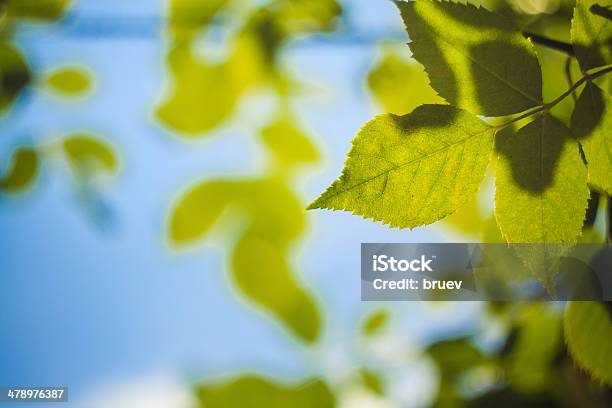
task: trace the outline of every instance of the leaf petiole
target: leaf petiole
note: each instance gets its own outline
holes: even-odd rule
[[[493,127],[497,130],[505,128],[510,125],[526,118],[543,112],[547,112],[563,100],[568,96],[574,93],[575,90],[586,82],[591,81],[601,76],[603,76],[612,72],[612,65],[606,65],[608,66],[599,67],[590,71],[596,71],[591,73],[588,73],[567,89],[567,90],[552,101],[543,105],[538,106],[529,110],[517,117],[507,122]]]

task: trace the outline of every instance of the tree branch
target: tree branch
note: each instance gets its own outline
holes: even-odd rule
[[[530,39],[535,43],[555,50],[563,52],[571,56],[575,56],[573,48],[571,44],[556,40],[533,33],[529,32],[523,32],[523,37]]]

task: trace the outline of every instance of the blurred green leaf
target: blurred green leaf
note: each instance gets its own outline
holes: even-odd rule
[[[363,334],[367,336],[371,336],[377,334],[386,327],[390,318],[389,313],[385,310],[378,310],[370,315],[365,321],[362,328]]]
[[[219,63],[210,63],[195,54],[189,45],[175,46],[168,55],[168,62],[173,80],[171,92],[156,109],[158,119],[173,129],[187,136],[194,137],[215,129],[231,117],[237,107],[244,92],[252,86],[261,82],[266,75],[265,65],[259,44],[251,33],[242,33],[235,40],[231,55],[226,61]]]
[[[612,63],[612,24],[610,20],[610,8],[612,5],[612,0],[577,0],[572,22],[571,35],[573,47],[581,67],[585,71],[594,68]]]
[[[571,122],[573,135],[579,139],[587,162],[588,176],[589,183],[608,194],[612,194],[612,98],[593,83],[588,83],[583,90],[576,105]]]
[[[327,31],[332,30],[337,19],[341,15],[342,8],[336,0],[310,0],[306,1],[300,0],[277,0],[272,2],[272,7],[280,9],[277,15],[278,20],[283,23],[287,32],[302,33],[321,31]]]
[[[291,250],[296,240],[303,232],[305,220],[303,206],[283,182],[275,179],[259,180],[209,181],[202,183],[180,198],[170,217],[170,240],[179,246],[203,237],[225,208],[231,206],[240,210],[246,215],[245,230],[240,236],[231,256],[231,272],[237,286],[242,294],[277,317],[297,336],[307,342],[314,342],[320,334],[321,318],[316,304],[295,278],[290,263]]]
[[[170,223],[170,241],[176,245],[184,245],[201,238],[207,233],[213,224],[233,199],[233,190],[235,187],[233,183],[219,180],[205,182],[197,186],[182,197],[172,214]]]
[[[169,53],[168,60],[174,80],[173,90],[169,97],[158,107],[156,114],[160,120],[175,130],[191,135],[205,132],[213,129],[229,118],[238,103],[241,91],[236,87],[225,64],[213,65],[196,58],[189,47],[176,47]]]
[[[74,67],[68,67],[52,72],[46,79],[47,83],[50,88],[59,93],[71,96],[77,96],[86,92],[91,88],[92,79],[90,73],[82,69]]]
[[[35,180],[40,166],[38,153],[34,149],[28,148],[19,148],[13,153],[10,164],[0,178],[0,190],[11,193],[19,192],[31,186]]]
[[[287,254],[273,242],[249,229],[241,239],[234,250],[232,257],[232,272],[237,285],[245,296],[273,313],[299,337],[307,342],[314,342],[318,337],[320,329],[320,316],[316,306],[309,295],[302,289],[294,278],[287,259]]]
[[[9,17],[21,18],[37,20],[56,20],[62,17],[72,0],[4,0],[5,6]]]
[[[429,85],[429,80],[425,72],[419,64],[407,62],[397,55],[389,53],[381,59],[368,76],[368,83],[370,91],[386,112],[400,115],[408,113],[418,106],[424,104],[440,104],[445,102]]]
[[[202,29],[205,25],[209,23],[215,14],[232,0],[169,0],[169,22],[171,35],[174,41],[181,41],[190,39]]]
[[[29,70],[25,60],[19,51],[15,47],[8,43],[4,42],[0,42],[0,111],[6,110],[15,99],[21,90],[29,83],[31,78]]]
[[[377,395],[384,395],[384,384],[382,379],[379,374],[372,371],[368,369],[364,368],[360,372],[361,379],[366,388],[372,392]]]
[[[432,87],[449,102],[474,113],[489,116],[502,116],[523,111],[542,104],[542,76],[537,56],[531,44],[507,17],[469,4],[430,0],[418,0],[411,2],[397,2],[411,40],[410,47],[416,60],[423,64],[431,80]]]
[[[196,394],[202,408],[289,408],[310,408],[314,407],[321,408],[333,408],[336,404],[335,398],[328,386],[322,381],[318,379],[312,379],[293,385],[279,384],[263,378],[252,376],[244,376],[223,385],[201,385],[196,388]]]
[[[319,158],[318,152],[308,136],[301,131],[289,118],[283,118],[269,125],[261,131],[261,137],[264,143],[273,154],[277,162],[283,167],[289,167],[300,164],[313,164],[318,162]]]
[[[464,337],[455,339],[443,340],[436,342],[427,347],[426,351],[435,362],[440,371],[440,375],[445,379],[453,379],[465,371],[483,362],[483,358],[482,354],[471,342],[469,338]]]
[[[83,134],[75,134],[63,138],[63,145],[64,151],[69,162],[76,171],[80,173],[85,171],[88,176],[90,172],[94,173],[101,170],[111,173],[117,170],[118,166],[118,161],[115,153],[112,147],[106,142],[91,135]]]
[[[458,232],[461,234],[475,236],[480,236],[483,232],[485,220],[484,216],[478,204],[477,193],[474,198],[470,200],[464,205],[461,207],[454,213],[445,218],[441,221],[442,225]]]
[[[612,386],[612,341],[612,322],[610,310],[604,304],[596,302],[589,302],[575,301],[569,303],[565,312],[564,321],[565,340],[571,355],[578,365],[598,381]]]
[[[391,227],[410,228],[431,224],[454,212],[475,195],[484,177],[487,166],[492,154],[494,129],[468,112],[446,105],[423,105],[405,116],[385,115],[378,116],[363,127],[355,139],[342,174],[309,208],[316,209],[348,210],[363,217],[383,222]]]
[[[516,340],[507,359],[507,374],[511,385],[522,392],[531,393],[545,389],[551,379],[555,369],[552,365],[562,346],[562,327],[561,318],[558,312],[549,309],[547,304],[534,303],[524,306],[517,322],[518,332]]]

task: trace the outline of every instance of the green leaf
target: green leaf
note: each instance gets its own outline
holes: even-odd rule
[[[294,33],[305,33],[321,31],[328,31],[332,30],[338,17],[340,16],[342,9],[336,0],[311,0],[307,1],[299,0],[285,0],[277,3],[279,10],[277,16],[278,20],[283,23],[286,31]]]
[[[32,185],[36,178],[40,166],[38,154],[34,149],[28,148],[19,148],[13,153],[10,164],[7,169],[0,178],[0,190],[5,192],[14,193],[22,191]]]
[[[374,97],[388,113],[398,114],[406,114],[422,104],[440,104],[445,102],[429,85],[427,75],[420,65],[408,62],[394,54],[390,53],[382,58],[369,74],[368,79],[369,88]]]
[[[285,251],[277,246],[275,242],[250,229],[239,241],[232,255],[232,273],[238,287],[245,296],[273,313],[299,337],[307,342],[314,342],[318,337],[320,329],[320,318],[319,311],[309,295],[299,285],[293,276]]]
[[[178,47],[171,51],[168,57],[168,62],[174,78],[173,91],[165,101],[158,107],[156,114],[160,120],[172,128],[188,135],[194,135],[212,130],[220,125],[232,115],[239,100],[240,94],[230,76],[230,72],[224,64],[212,65],[196,57],[188,47]]]
[[[196,186],[180,199],[170,215],[170,241],[178,247],[202,238],[227,207],[238,210],[243,224],[231,257],[231,275],[242,295],[270,312],[289,328],[296,336],[307,342],[314,342],[320,334],[321,318],[316,304],[294,276],[294,271],[290,264],[291,249],[303,232],[305,220],[303,206],[283,182],[275,179],[262,180],[208,181]]]
[[[219,127],[233,115],[245,91],[250,87],[262,81],[265,75],[265,62],[258,41],[251,33],[243,33],[236,38],[231,56],[227,60],[220,63],[211,63],[200,57],[195,55],[189,45],[178,46],[172,49],[168,56],[168,63],[172,75],[173,83],[169,94],[156,109],[156,115],[161,122],[188,137],[195,137]]]
[[[6,0],[5,4],[7,15],[11,17],[38,20],[56,20],[62,17],[72,0]]]
[[[90,73],[82,69],[74,67],[68,67],[63,69],[57,70],[51,73],[46,79],[48,86],[56,92],[70,96],[77,96],[87,92],[91,87],[92,78]]]
[[[196,394],[202,408],[242,408],[246,407],[259,408],[309,408],[313,407],[322,408],[331,408],[335,406],[335,398],[326,383],[318,379],[309,379],[297,384],[283,384],[274,382],[270,380],[254,376],[243,376],[225,384],[218,385],[210,384],[199,385],[196,389]]]
[[[197,186],[181,197],[177,206],[173,209],[170,221],[170,240],[173,245],[184,245],[202,238],[210,229],[215,222],[233,199],[234,184],[221,180],[215,180],[203,183]]]
[[[475,237],[479,237],[482,233],[485,227],[486,220],[479,206],[478,197],[474,197],[461,207],[454,213],[447,217],[441,222],[442,226],[462,235],[466,235]]]
[[[453,379],[465,371],[478,365],[483,361],[482,353],[473,345],[469,338],[463,338],[438,341],[432,344],[427,348],[427,352],[435,362],[440,370],[440,374],[443,380]]]
[[[424,65],[434,89],[450,103],[474,113],[490,116],[501,116],[520,112],[532,107],[542,104],[542,76],[537,56],[530,41],[524,38],[513,22],[503,16],[472,5],[433,0],[417,0],[413,2],[397,2],[411,40],[410,47],[415,58]]]
[[[390,318],[389,313],[385,310],[378,310],[370,315],[366,320],[363,325],[362,331],[364,335],[369,336],[375,335],[379,333],[387,325]]]
[[[554,370],[553,363],[562,347],[562,321],[558,312],[547,307],[547,305],[534,303],[523,307],[517,322],[518,328],[517,336],[506,362],[507,366],[506,370],[509,382],[517,389],[525,393],[535,392],[543,389],[548,385]]]
[[[264,143],[271,151],[275,157],[276,161],[283,167],[290,167],[299,164],[313,164],[319,161],[319,155],[317,150],[307,135],[304,134],[292,121],[287,118],[283,118],[271,124],[262,130],[261,137]]]
[[[612,341],[612,323],[610,311],[604,304],[596,302],[587,302],[575,301],[569,303],[565,313],[564,322],[565,338],[570,354],[579,366],[590,374],[595,379],[608,385],[612,385]]]
[[[30,82],[31,76],[26,62],[21,54],[15,47],[8,43],[4,42],[0,42],[0,112],[6,110],[13,102],[23,88]]]
[[[170,32],[175,41],[179,41],[189,39],[200,31],[205,25],[209,23],[213,16],[227,4],[230,0],[208,0],[204,1],[198,0],[169,0],[169,14],[170,12],[169,23]]]
[[[588,181],[594,186],[612,195],[612,98],[593,83],[588,83],[585,87],[577,102],[571,121],[572,132],[580,141],[587,162],[588,174]]]
[[[83,134],[75,134],[63,138],[63,148],[67,158],[73,169],[80,173],[85,172],[84,175],[102,170],[111,173],[117,170],[118,162],[116,155],[112,147],[104,141],[91,135]]]
[[[371,370],[364,368],[360,372],[361,379],[366,388],[375,394],[380,396],[384,395],[385,388],[383,380],[379,374]]]
[[[589,195],[586,168],[582,161],[577,144],[566,126],[554,117],[544,114],[522,128],[499,147],[499,156],[496,162],[496,178],[495,211],[497,221],[504,237],[508,243],[574,243],[581,232]]]
[[[382,221],[392,227],[409,228],[431,224],[454,212],[473,197],[483,179],[492,152],[494,129],[468,112],[445,105],[424,105],[405,116],[385,115],[379,116],[364,126],[354,141],[342,174],[309,208],[323,208],[339,210],[347,210],[375,221]]]
[[[612,0],[577,0],[573,17],[571,31],[572,44],[577,58],[583,71],[612,63],[612,23],[610,20],[610,8],[612,5]]]

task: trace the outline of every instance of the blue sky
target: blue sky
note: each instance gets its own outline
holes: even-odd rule
[[[321,362],[290,336],[272,318],[238,298],[224,271],[227,253],[222,243],[208,240],[198,250],[172,254],[164,244],[164,225],[172,200],[196,179],[258,172],[261,165],[259,148],[240,125],[231,126],[203,142],[185,143],[152,120],[152,110],[162,94],[164,82],[164,41],[161,35],[138,38],[76,38],[70,25],[47,29],[23,29],[17,38],[37,72],[76,62],[89,68],[96,76],[96,92],[79,103],[61,101],[40,89],[29,91],[8,116],[0,119],[3,130],[0,145],[3,161],[12,147],[25,142],[41,142],[75,131],[90,131],[118,146],[123,166],[118,176],[103,186],[100,194],[113,216],[110,228],[97,225],[80,201],[68,176],[59,163],[48,163],[38,186],[22,200],[0,198],[0,327],[0,385],[68,385],[77,398],[107,381],[133,377],[156,371],[174,372],[188,380],[230,372],[255,371],[283,377],[297,377],[321,371]],[[325,166],[307,174],[299,188],[305,203],[314,197],[339,174],[353,134],[377,111],[364,88],[364,77],[377,55],[376,46],[301,46],[297,43],[283,58],[298,76],[318,85],[316,92],[294,102],[304,124],[313,133],[325,155]],[[359,246],[361,242],[417,242],[449,240],[432,228],[398,231],[338,212],[308,212],[309,233],[296,255],[301,278],[316,296],[326,315],[326,331],[321,348],[353,350],[356,327],[366,312],[377,306],[359,302]],[[454,314],[437,313],[425,318],[423,304],[383,304],[394,309],[402,331],[417,342],[476,325],[473,304],[454,305]],[[350,18],[357,30],[394,32],[402,28],[393,4],[385,0],[350,0]],[[161,1],[82,1],[70,12],[78,28],[79,16],[114,15],[161,16],[164,10]]]

